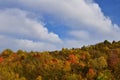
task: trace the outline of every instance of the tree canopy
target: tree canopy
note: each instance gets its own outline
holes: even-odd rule
[[[116,42],[117,41],[113,41],[112,43],[106,40],[103,42],[99,43],[95,45],[84,46],[80,48],[74,48],[70,49],[64,48],[62,50],[58,51],[53,51],[35,52],[33,51],[29,52],[21,50],[19,50],[15,52],[9,49],[6,49],[1,52],[0,57],[0,80],[119,80],[120,78],[120,41]]]

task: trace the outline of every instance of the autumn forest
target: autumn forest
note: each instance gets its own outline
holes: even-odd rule
[[[10,49],[6,49],[1,52],[0,57],[0,80],[119,80],[120,78],[120,41],[116,42],[117,41],[110,42],[106,40],[103,42],[101,42],[94,45],[84,46],[80,48],[73,48],[69,49],[67,48],[63,48],[60,50],[52,51],[36,52],[32,51],[28,52],[27,51],[19,50],[15,52]]]

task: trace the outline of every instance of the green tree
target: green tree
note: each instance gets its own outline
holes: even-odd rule
[[[91,66],[95,68],[96,69],[102,69],[107,67],[108,66],[107,61],[102,55],[101,57],[91,60],[90,61]]]

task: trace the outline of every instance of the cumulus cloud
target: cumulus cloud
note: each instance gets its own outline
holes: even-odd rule
[[[0,10],[0,33],[6,35],[8,35],[14,37],[19,36],[20,38],[24,37],[22,38],[29,38],[34,39],[47,41],[55,43],[53,42],[61,42],[61,41],[58,35],[52,32],[48,32],[48,29],[45,27],[44,26],[42,23],[35,20],[33,20],[28,17],[27,18],[28,13],[20,10],[18,9],[7,9],[3,10]]]
[[[65,33],[69,36],[64,38],[63,39],[63,43],[59,44],[58,45],[62,47],[78,47],[85,44],[90,44],[105,40],[105,39],[112,40],[119,40],[120,38],[120,36],[117,34],[120,34],[120,30],[118,25],[111,22],[113,21],[107,16],[105,16],[100,7],[97,3],[94,2],[94,0],[16,0],[10,0],[12,1],[6,0],[0,0],[0,4],[5,4],[1,6],[5,8],[11,7],[10,8],[16,8],[24,10],[25,12],[17,10],[13,10],[12,9],[13,13],[9,11],[8,10],[3,11],[3,15],[1,11],[1,15],[0,17],[2,20],[0,26],[4,26],[6,27],[2,28],[4,27],[1,27],[0,32],[6,33],[7,35],[6,30],[10,34],[17,34],[18,36],[23,35],[27,38],[25,39],[31,38],[30,34],[31,35],[34,34],[31,39],[46,41],[46,40],[52,42],[61,42],[61,40],[58,35],[52,32],[48,32],[48,29],[44,27],[44,25],[40,23],[42,22],[36,17],[38,20],[38,21],[31,19],[27,17],[28,12],[36,14],[38,16],[42,16],[46,22],[48,18],[44,17],[47,15],[47,16],[51,16],[51,20],[56,24],[60,24],[67,27],[69,30],[69,31]],[[8,31],[9,29],[8,27],[5,26],[12,25],[14,29],[11,29]],[[8,18],[9,19],[5,20],[1,17],[7,16]],[[20,30],[15,32],[15,28],[18,28],[16,29]],[[20,26],[27,26],[23,28],[20,27]],[[15,23],[11,21],[15,21],[16,25],[12,23]],[[20,25],[16,27],[14,27],[14,26],[18,25],[18,24]],[[13,16],[17,16],[17,19]],[[14,13],[18,13],[16,14],[12,14]],[[9,2],[9,7],[8,5]],[[6,24],[4,23],[7,22]]]
[[[11,48],[15,50],[18,49],[22,48],[23,49],[25,48],[27,50],[47,50],[56,49],[55,46],[56,43],[62,43],[62,41],[57,34],[53,33],[54,32],[49,32],[47,28],[46,28],[42,22],[38,22],[37,20],[29,18],[29,13],[25,11],[23,11],[19,9],[2,9],[4,10],[0,10],[0,42],[1,40],[0,45],[1,43],[0,48]]]
[[[90,38],[89,33],[85,31],[82,31],[78,30],[80,31],[71,31],[70,33],[73,37],[83,40],[89,39]]]
[[[34,9],[34,10],[40,12],[38,13],[49,14],[60,20],[67,22],[69,26],[75,28],[75,27],[78,28],[82,29],[83,27],[83,29],[94,28],[95,30],[98,29],[105,31],[108,31],[109,32],[111,27],[113,26],[111,20],[110,21],[109,17],[105,17],[98,4],[93,2],[92,0],[59,0],[61,1],[55,0],[35,0],[37,1],[29,0],[31,1],[23,0],[18,0],[18,3],[25,7],[25,9],[29,8]],[[75,24],[79,26],[72,26],[74,25],[75,25]],[[16,2],[14,0],[12,1]],[[106,26],[106,27],[103,26],[107,25]],[[71,24],[69,23],[72,22]],[[84,26],[81,26],[80,25],[82,25]],[[84,27],[85,26],[87,27]]]
[[[90,32],[91,36],[94,31],[96,33],[101,36],[107,35],[105,36],[111,36],[110,34],[114,33],[115,34],[118,29],[117,26],[118,28],[117,24],[116,27],[109,18],[110,17],[104,16],[104,15],[99,6],[99,5],[92,0],[59,0],[61,1],[55,0],[35,0],[37,1],[29,0],[31,1],[23,0],[18,0],[19,5],[20,4],[27,9],[29,8],[29,11],[31,8],[31,10],[33,9],[39,13],[45,15],[43,14],[48,14],[52,16],[52,17],[56,19],[56,23],[62,22],[64,24],[62,25],[67,25],[67,27],[68,27],[75,30],[75,29],[78,30],[79,28],[80,32],[82,30],[90,31],[88,32],[89,34]]]
[[[32,50],[37,51],[53,50],[56,50],[58,48],[53,44],[45,42],[35,42],[31,40],[24,39],[20,39],[14,38],[8,36],[0,35],[0,40],[3,42],[0,43],[1,45],[0,46],[0,50],[3,50],[7,48],[11,49],[15,51],[17,51],[19,49],[30,51]]]

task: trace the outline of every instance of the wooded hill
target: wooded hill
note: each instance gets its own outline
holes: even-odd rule
[[[96,45],[84,46],[80,48],[74,48],[70,49],[64,48],[62,50],[58,51],[52,51],[36,52],[30,51],[32,52],[28,52],[21,50],[19,50],[16,52],[11,51],[13,50],[7,49],[0,53],[0,80],[120,80],[120,41],[117,42],[113,41],[112,43],[106,40],[105,41],[97,44]]]

